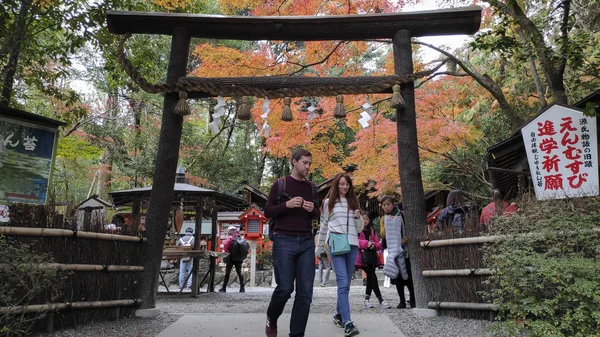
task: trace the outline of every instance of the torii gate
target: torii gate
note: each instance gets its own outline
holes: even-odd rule
[[[409,245],[409,253],[413,258],[412,276],[415,283],[416,303],[418,308],[426,308],[428,297],[418,261],[419,234],[427,224],[425,204],[418,151],[413,80],[425,74],[413,74],[411,38],[438,35],[473,34],[479,30],[482,8],[476,6],[417,12],[355,15],[280,17],[222,16],[161,13],[107,11],[108,30],[116,34],[159,34],[172,36],[166,84],[150,85],[133,72],[129,73],[147,92],[165,92],[162,120],[153,186],[146,222],[148,241],[145,250],[145,279],[142,285],[142,308],[154,308],[158,274],[175,179],[183,121],[183,117],[172,109],[187,92],[191,98],[252,95],[274,97],[302,96],[306,95],[325,96],[368,93],[389,93],[394,85],[400,85],[400,93],[404,100],[396,103],[399,172]],[[291,41],[392,39],[393,45],[395,76],[333,78],[274,77],[206,78],[185,78],[191,37],[242,40],[278,40]]]

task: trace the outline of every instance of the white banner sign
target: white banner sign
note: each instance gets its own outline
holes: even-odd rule
[[[521,130],[536,194],[537,200],[557,199],[569,197],[595,196],[599,194],[598,147],[596,118],[583,115],[580,111],[560,105],[553,105]]]
[[[0,222],[5,222],[3,223],[9,222],[9,207],[6,205],[0,205]]]

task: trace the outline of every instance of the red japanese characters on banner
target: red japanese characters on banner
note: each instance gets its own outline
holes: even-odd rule
[[[584,116],[580,111],[560,105],[553,105],[521,130],[537,197],[540,200],[583,196],[598,195],[598,162],[597,141],[596,118]]]

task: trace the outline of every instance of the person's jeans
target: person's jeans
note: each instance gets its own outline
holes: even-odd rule
[[[351,322],[349,299],[349,290],[352,276],[358,251],[358,246],[350,246],[351,248],[350,252],[342,255],[332,255],[331,258],[336,278],[338,290],[337,303],[336,311],[342,316],[342,320],[345,325]]]
[[[193,259],[189,259],[191,260],[187,261],[180,260],[179,284],[179,287],[182,288],[184,287],[184,283],[186,278],[191,271],[192,269]],[[186,287],[191,287],[192,283],[192,277],[191,275],[188,279]]]
[[[331,268],[330,264],[329,259],[328,257],[318,257],[318,272],[320,284],[327,284],[329,280],[329,276]]]
[[[312,236],[302,237],[287,236],[275,233],[273,240],[273,250],[272,254],[273,258],[274,274],[277,286],[273,293],[267,312],[268,319],[274,324],[282,313],[287,302],[291,294],[294,290],[294,280],[296,287],[296,293],[290,321],[290,336],[304,336],[305,331],[312,301],[313,289],[313,285],[315,277],[315,268],[314,264],[315,258],[315,244]]]

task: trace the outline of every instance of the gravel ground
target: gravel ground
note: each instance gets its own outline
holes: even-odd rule
[[[140,336],[149,337],[155,336],[186,313],[265,313],[273,289],[269,288],[247,288],[245,293],[240,293],[234,288],[229,288],[229,293],[203,293],[197,299],[186,296],[161,295],[157,296],[157,307],[161,312],[157,318],[153,319],[126,318],[119,321],[87,324],[77,328],[60,331],[50,334],[39,334],[35,336],[67,337],[82,336],[116,337],[129,336],[136,337]],[[352,315],[359,315],[365,312],[379,312],[389,317],[407,337],[431,336],[466,337],[485,336],[484,330],[490,322],[478,320],[461,319],[449,317],[421,318],[414,315],[410,309],[395,309],[399,301],[394,288],[382,288],[383,297],[392,305],[394,309],[381,309],[377,308],[367,309],[363,307],[364,286],[352,286],[350,292]],[[336,287],[315,287],[311,312],[316,313],[331,313],[335,307]],[[286,307],[285,312],[291,312],[293,295]]]

